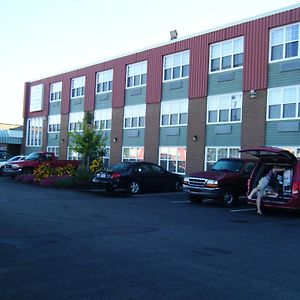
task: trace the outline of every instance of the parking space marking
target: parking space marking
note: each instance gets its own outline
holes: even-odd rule
[[[171,203],[176,203],[174,204],[181,203],[190,203],[190,201],[188,200],[173,200],[175,201],[171,201]]]
[[[229,211],[232,212],[238,212],[249,211],[253,211],[257,209],[255,208],[245,208],[243,209],[233,209]]]

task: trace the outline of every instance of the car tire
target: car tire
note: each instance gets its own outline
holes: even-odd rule
[[[128,188],[128,192],[131,194],[138,194],[140,191],[140,184],[136,181],[131,181]]]
[[[193,195],[189,195],[189,200],[194,204],[201,204],[203,202],[203,198],[201,196]]]
[[[224,207],[231,207],[235,205],[237,201],[237,196],[235,192],[231,189],[227,189],[223,191],[221,195],[220,200]]]

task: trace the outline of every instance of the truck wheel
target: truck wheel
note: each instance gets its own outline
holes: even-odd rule
[[[201,204],[203,202],[203,198],[201,196],[193,195],[189,195],[189,199],[192,203],[197,204]]]
[[[235,205],[237,200],[237,197],[235,193],[232,189],[227,189],[222,192],[220,199],[222,204],[226,207],[231,207]]]
[[[33,169],[31,168],[25,168],[22,170],[22,174],[27,175],[33,174]]]

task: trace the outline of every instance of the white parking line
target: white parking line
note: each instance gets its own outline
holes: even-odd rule
[[[179,203],[190,203],[190,201],[186,200],[179,200],[177,201],[175,200],[170,202],[175,204]]]
[[[229,211],[231,212],[236,212],[251,211],[256,210],[256,208],[247,208],[243,209],[233,209]]]

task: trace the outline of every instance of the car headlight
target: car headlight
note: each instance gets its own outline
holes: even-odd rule
[[[19,167],[19,164],[12,164],[12,168],[15,169],[19,169],[20,165]]]
[[[189,177],[184,177],[183,184],[188,184],[189,182]]]
[[[209,179],[208,181],[207,179],[206,185],[207,187],[214,188],[218,187],[218,181],[217,180],[213,180]]]

